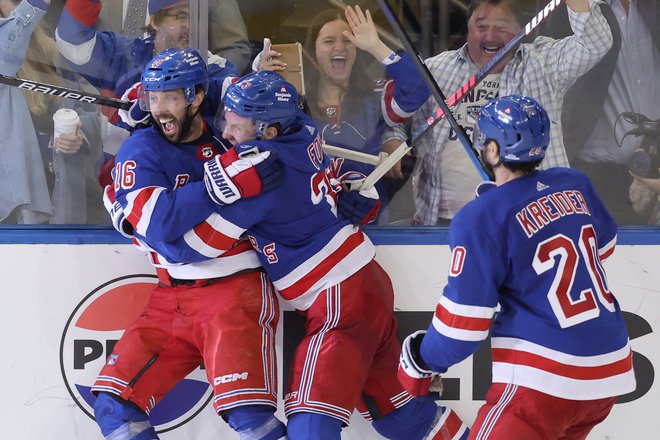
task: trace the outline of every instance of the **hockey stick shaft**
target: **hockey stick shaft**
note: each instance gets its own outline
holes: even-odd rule
[[[83,103],[87,103],[106,106],[127,110],[131,107],[132,103],[125,101],[100,95],[39,82],[20,79],[0,74],[0,84],[3,84],[34,92],[70,99]]]
[[[398,162],[402,159],[405,154],[409,152],[411,148],[406,142],[402,142],[402,144],[398,147],[381,162],[364,180],[359,187],[359,189],[368,189],[374,186],[377,181],[381,178]]]
[[[463,84],[447,101],[448,106],[453,107],[470,92],[496,67],[508,56],[514,51],[520,42],[537,28],[545,19],[551,15],[564,0],[552,0],[528,23],[484,65]],[[447,110],[441,107],[426,119],[427,126],[422,127],[413,135],[411,143],[413,143],[429,129],[437,123],[444,115]]]
[[[333,156],[371,165],[379,165],[387,156],[386,152],[379,155],[373,155],[357,151],[339,147],[323,143],[322,147],[325,152]]]
[[[552,0],[504,46],[483,66],[462,85],[446,102],[447,105],[453,107],[470,92],[496,67],[512,52],[523,39],[531,33],[561,4],[563,0]],[[435,112],[426,119],[427,124],[414,133],[410,142],[411,145],[421,137],[439,121],[445,114],[448,110],[441,105]],[[372,172],[379,178],[386,174],[389,169],[382,170],[387,164],[383,163]],[[402,157],[409,151],[411,147],[404,143],[398,148],[406,150],[402,154],[398,154],[396,150],[390,155],[395,155]],[[387,15],[389,8],[383,6],[381,0],[378,2]],[[480,165],[475,163],[482,177],[485,177]],[[475,157],[475,153],[469,154],[471,159]],[[421,59],[418,55],[412,59]],[[425,64],[423,70],[428,71]]]
[[[443,93],[426,65],[413,44],[409,36],[392,12],[388,3],[384,0],[378,0],[378,3],[395,32],[400,39],[404,47],[411,56],[428,87],[447,119],[449,123],[456,133],[458,139],[464,148],[466,153],[483,179],[484,180],[489,180],[487,175],[482,168],[476,153],[462,126],[459,125],[454,116],[450,111]],[[412,143],[417,138],[413,138]]]

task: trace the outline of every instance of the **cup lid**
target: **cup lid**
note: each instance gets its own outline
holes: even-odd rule
[[[57,110],[53,115],[53,122],[61,124],[79,124],[79,116],[75,110],[64,108]]]

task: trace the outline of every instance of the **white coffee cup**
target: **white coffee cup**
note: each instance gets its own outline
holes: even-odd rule
[[[53,114],[54,128],[54,139],[58,138],[61,134],[75,134],[80,122],[79,116],[75,110],[64,108],[58,110]]]

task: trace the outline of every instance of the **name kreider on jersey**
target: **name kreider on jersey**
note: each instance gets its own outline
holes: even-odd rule
[[[529,203],[521,210],[516,213],[515,217],[525,234],[530,238],[541,229],[552,222],[567,215],[580,214],[591,215],[584,197],[580,191],[576,190],[565,190],[545,195]]]

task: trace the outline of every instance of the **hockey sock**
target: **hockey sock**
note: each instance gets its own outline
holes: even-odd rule
[[[317,414],[305,412],[302,412],[293,414],[288,418],[287,427],[288,440],[340,440],[342,425],[342,421],[333,417]]]
[[[438,412],[438,406],[430,397],[421,397],[412,400],[405,405],[395,410],[390,412],[377,421],[372,422],[373,426],[378,433],[384,437],[393,440],[423,440],[431,428]]]
[[[223,418],[227,421],[231,428],[239,434],[241,440],[277,440],[286,438],[286,428],[283,422],[276,418],[274,415],[275,408],[264,405],[251,405],[234,408],[223,413]]]
[[[145,412],[140,409],[134,404],[109,394],[101,392],[98,396],[94,404],[95,418],[106,440],[157,440],[158,438],[154,429],[151,425]]]

